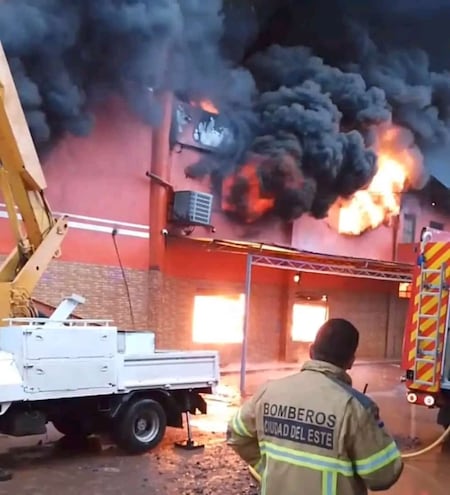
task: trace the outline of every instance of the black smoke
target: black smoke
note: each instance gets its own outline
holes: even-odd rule
[[[274,214],[290,220],[306,212],[320,218],[339,197],[347,197],[368,184],[377,170],[376,155],[371,148],[380,125],[392,122],[407,129],[425,157],[442,157],[450,146],[450,76],[445,45],[450,17],[450,7],[445,0],[276,0],[0,0],[0,38],[8,56],[34,140],[41,152],[65,134],[88,135],[94,124],[92,113],[95,105],[118,93],[148,125],[157,125],[161,111],[154,96],[159,89],[171,89],[181,99],[211,99],[233,123],[237,140],[232,154],[208,157],[186,171],[191,177],[211,173],[215,183],[236,172],[250,159],[257,163],[262,195],[274,198]],[[230,200],[241,204],[242,198],[232,194]]]
[[[178,0],[2,0],[0,4],[0,38],[10,62],[13,74],[34,140],[41,151],[67,132],[80,136],[88,135],[94,125],[92,109],[113,94],[118,94],[126,99],[130,107],[150,125],[158,123],[161,111],[153,94],[160,89],[171,89],[190,98],[198,97],[216,99],[218,93],[226,95],[227,101],[237,104],[248,97],[253,80],[228,67],[220,53],[220,41],[222,34],[221,0]]]
[[[254,2],[247,39],[241,34],[241,41],[247,43],[242,62],[254,76],[259,93],[254,107],[260,124],[250,150],[279,161],[293,159],[303,175],[316,182],[316,194],[306,210],[318,218],[325,216],[330,206],[339,197],[347,197],[370,182],[377,170],[376,157],[370,149],[381,125],[392,123],[406,130],[399,133],[399,142],[412,140],[408,147],[418,147],[428,161],[450,154],[450,75],[442,40],[446,39],[450,17],[450,3],[437,0],[423,2],[416,0],[407,1],[307,0],[282,0],[277,3],[262,2],[262,12],[258,11],[261,2]],[[270,163],[260,165],[260,176],[264,178],[264,193],[270,195]],[[300,216],[294,199],[278,214],[287,219]],[[421,187],[426,172],[412,171]],[[287,189],[280,193],[278,186],[276,194],[287,195]],[[260,27],[256,36],[254,27],[255,23]]]
[[[346,73],[324,64],[320,58],[313,56],[310,50],[300,47],[283,47],[273,45],[264,52],[259,53],[249,59],[248,66],[260,84],[261,93],[256,108],[261,117],[262,128],[253,145],[254,150],[265,155],[278,154],[281,160],[285,155],[292,155],[292,143],[296,146],[295,153],[297,164],[305,175],[316,180],[316,196],[310,207],[311,213],[318,218],[326,216],[329,207],[339,196],[346,197],[368,184],[376,171],[376,155],[366,147],[370,142],[370,128],[389,120],[390,112],[383,92],[377,88],[368,88],[359,74]],[[284,212],[287,219],[293,216],[288,209]]]

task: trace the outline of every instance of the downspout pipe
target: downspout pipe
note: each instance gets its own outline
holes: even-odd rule
[[[150,270],[154,270],[163,271],[166,245],[168,216],[169,197],[170,192],[164,183],[169,183],[170,175],[170,133],[172,114],[172,108],[173,96],[171,92],[167,91],[163,91],[158,96],[162,109],[162,119],[159,126],[153,128],[152,135],[151,165],[150,168],[151,174],[158,177],[161,181],[153,180],[150,181],[150,201],[149,224],[150,228],[149,255],[149,266]]]

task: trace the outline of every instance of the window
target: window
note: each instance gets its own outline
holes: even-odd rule
[[[412,243],[415,241],[416,221],[416,216],[412,214],[405,214],[403,218],[403,222],[402,243]]]
[[[439,222],[434,221],[430,221],[429,226],[429,227],[434,229],[443,231],[444,229],[444,224]]]
[[[242,294],[238,295],[196,295],[194,301],[193,328],[193,342],[199,343],[212,344],[241,343],[243,339],[243,329],[245,306],[245,296]]]
[[[408,282],[402,282],[400,283],[399,284],[398,297],[401,298],[409,299],[411,296],[411,292],[412,284]]]
[[[292,340],[296,342],[313,342],[320,327],[328,318],[328,305],[321,303],[313,303],[303,302],[293,304],[292,325]]]

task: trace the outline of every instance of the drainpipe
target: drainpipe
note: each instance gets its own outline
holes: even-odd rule
[[[159,179],[150,181],[150,241],[149,266],[150,270],[163,271],[166,244],[167,230],[167,219],[169,199],[169,190],[164,184],[169,182],[170,146],[169,142],[172,113],[172,94],[166,90],[159,95],[159,100],[163,110],[162,120],[159,127],[153,129],[152,134],[151,167],[151,174]]]

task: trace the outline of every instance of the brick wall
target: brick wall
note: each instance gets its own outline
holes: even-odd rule
[[[158,272],[150,273],[151,285],[155,289],[153,299],[154,304],[158,304],[161,308],[159,315],[152,312],[151,326],[158,327],[157,338],[157,347],[162,348],[204,349],[219,348],[222,364],[236,362],[240,360],[241,344],[214,345],[208,344],[196,344],[192,342],[192,329],[194,302],[195,295],[200,293],[237,294],[244,292],[244,283],[238,283],[193,279],[183,279],[170,276],[163,276]],[[248,359],[253,362],[275,360],[279,358],[281,336],[283,328],[283,286],[263,284],[255,284],[252,288],[252,294],[250,304],[250,325],[248,339]],[[214,332],[214,321],[211,321],[211,332]],[[161,284],[158,291],[158,284]]]
[[[400,358],[407,304],[407,300],[399,299],[395,293],[342,290],[324,290],[328,297],[329,317],[340,317],[350,319],[361,332],[359,356],[365,358]],[[290,362],[305,358],[309,344],[294,343],[290,338],[292,307],[294,300],[294,289],[290,286],[262,284],[254,284],[252,287],[248,353],[249,362],[276,360],[282,356]],[[216,290],[218,294],[231,293],[237,294],[244,291],[244,284],[174,278],[155,274],[161,284],[161,290],[157,291],[161,308],[157,341],[159,347],[167,348],[176,346],[188,349],[212,348],[212,345],[200,345],[192,343],[192,324],[194,297],[200,291]],[[219,346],[223,363],[236,362],[240,359],[240,344]],[[215,331],[212,324],[211,332]]]
[[[360,341],[358,356],[362,358],[400,358],[408,300],[398,298],[396,294],[385,292],[376,292],[344,290],[323,290],[328,299],[329,318],[345,318],[352,322],[360,331]],[[303,360],[308,351],[309,345],[287,339],[286,354],[286,360]],[[295,300],[295,291],[291,290],[289,295],[290,301],[287,318],[290,326],[292,311],[292,305]],[[318,296],[322,292],[316,292]]]
[[[366,358],[395,357],[400,357],[401,349],[401,344],[406,316],[407,304],[404,299],[399,299],[396,294],[369,292],[349,292],[345,293],[331,293],[329,297],[330,317],[346,317],[353,322],[361,332],[360,340],[359,355]]]
[[[387,348],[386,357],[392,359],[401,357],[403,344],[403,338],[406,319],[408,309],[409,299],[394,297],[396,296],[391,296],[388,308],[390,316],[387,331]]]
[[[218,294],[231,293],[238,294],[244,292],[244,283],[182,278],[164,275],[160,273],[137,270],[126,270],[137,329],[150,329],[156,332],[158,348],[201,349],[219,348],[223,365],[238,362],[240,358],[240,345],[201,345],[192,343],[192,326],[194,297],[198,292],[210,291]],[[120,328],[132,329],[127,295],[120,268],[59,261],[54,261],[42,279],[34,295],[38,299],[56,306],[64,296],[76,293],[86,296],[86,304],[79,307],[76,313],[83,317],[112,319]],[[324,290],[316,293],[327,293],[330,317],[349,318],[361,331],[360,357],[377,358],[400,358],[404,324],[408,300],[399,300],[395,294],[354,290]],[[291,317],[294,289],[291,284],[281,284],[255,283],[252,288],[248,352],[248,362],[274,361],[282,357],[290,361],[295,361],[304,357],[309,345],[293,343],[290,338]],[[214,332],[214,321],[210,329]]]
[[[396,294],[382,292],[327,290],[326,294],[328,298],[328,309],[330,318],[345,318],[351,321],[360,331],[360,343],[358,353],[359,358],[370,358],[379,359],[383,358],[398,359],[401,355],[402,342],[408,301],[404,299],[399,299]],[[304,359],[309,350],[309,344],[297,343],[287,338],[286,355],[286,360],[293,361]],[[290,327],[292,306],[288,304],[288,326]],[[291,290],[290,298],[291,304],[295,301]]]
[[[89,265],[71,262],[53,261],[38,285],[37,289],[33,294],[35,298],[52,305],[57,305],[63,297],[76,293],[86,297],[86,303],[77,308],[76,313],[84,318],[111,319],[122,328],[129,329],[133,328],[126,289],[120,267]],[[130,292],[136,329],[143,329],[148,328],[149,311],[148,313],[149,277],[147,271],[133,270],[126,270],[126,276]]]

